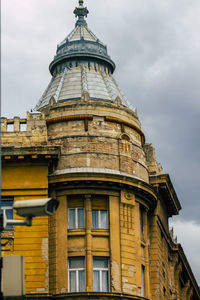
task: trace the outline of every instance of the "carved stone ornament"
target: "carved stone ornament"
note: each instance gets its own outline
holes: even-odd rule
[[[121,191],[121,202],[124,203],[131,205],[135,205],[135,195],[132,193],[126,190],[122,190],[124,191]]]

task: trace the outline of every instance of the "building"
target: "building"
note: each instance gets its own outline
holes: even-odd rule
[[[13,201],[52,197],[59,201],[59,207],[55,215],[50,218],[45,217],[35,218],[32,227],[9,227],[3,232],[2,255],[25,255],[26,294],[28,299],[128,299],[141,299],[160,300],[164,299],[195,300],[200,299],[200,292],[181,245],[177,243],[169,229],[168,220],[171,216],[178,214],[181,206],[168,174],[163,174],[161,165],[157,164],[153,145],[145,143],[145,137],[136,111],[132,109],[112,76],[115,66],[107,51],[107,47],[96,37],[88,27],[85,18],[89,12],[83,4],[83,0],[79,0],[79,5],[74,12],[78,18],[74,29],[58,46],[56,55],[50,65],[52,79],[33,112],[28,114],[26,120],[17,117],[13,119],[1,118],[2,144],[2,197],[3,207],[8,217],[12,218],[13,212],[12,205]]]

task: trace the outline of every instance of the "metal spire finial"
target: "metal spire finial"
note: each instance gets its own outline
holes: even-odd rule
[[[87,26],[87,24],[84,18],[85,17],[87,17],[87,15],[89,12],[87,8],[88,7],[85,7],[83,6],[84,2],[83,0],[79,0],[79,7],[76,7],[74,11],[75,16],[79,18],[78,19],[76,23],[76,26]]]

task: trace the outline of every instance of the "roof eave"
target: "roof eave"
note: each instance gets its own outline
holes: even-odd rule
[[[161,174],[159,175],[154,175],[149,177],[150,179],[150,184],[151,184],[155,187],[157,187],[159,191],[162,196],[168,210],[168,213],[170,217],[174,215],[178,215],[180,210],[182,208],[178,198],[175,190],[171,181],[169,174]]]
[[[50,63],[49,68],[51,75],[53,75],[53,70],[55,67],[57,65],[62,62],[67,61],[69,61],[75,59],[87,59],[88,61],[88,58],[96,59],[96,60],[101,62],[106,63],[108,64],[111,70],[111,73],[113,73],[115,69],[115,63],[108,57],[104,57],[106,56],[90,53],[88,53],[83,51],[81,52],[71,54],[67,54],[60,56],[57,58],[56,58]]]

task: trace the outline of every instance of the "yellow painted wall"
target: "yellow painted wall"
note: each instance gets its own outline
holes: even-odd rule
[[[32,227],[22,226],[15,226],[13,231],[9,232],[14,236],[14,240],[10,246],[2,249],[2,255],[20,255],[25,256],[25,273],[26,279],[25,283],[26,293],[38,293],[48,292],[48,217],[38,217],[33,218]],[[30,162],[18,161],[14,163],[11,161],[7,161],[3,163],[2,174],[2,196],[9,196],[14,197],[14,201],[43,198],[48,197],[48,168],[46,164],[35,161],[31,163]],[[17,219],[21,219],[15,213],[14,218]],[[5,236],[9,234],[6,230],[4,233]]]
[[[142,282],[141,267],[143,264],[146,268],[145,284],[146,284],[145,294],[147,298],[150,294],[149,289],[148,257],[147,228],[147,217],[144,229],[145,240],[141,240],[140,233],[140,215],[139,213],[140,203],[135,200],[135,195],[126,193],[126,191],[118,192],[110,192],[101,191],[105,195],[99,195],[97,190],[85,190],[85,193],[78,189],[72,192],[78,194],[71,197],[68,190],[58,191],[56,197],[60,203],[59,207],[55,215],[51,217],[50,236],[50,254],[51,258],[50,277],[50,291],[53,293],[63,293],[68,291],[68,276],[67,272],[68,264],[68,257],[81,256],[85,257],[86,265],[86,291],[93,291],[93,267],[92,262],[94,256],[104,257],[108,257],[110,261],[110,291],[116,293],[123,293],[141,296]],[[74,207],[79,206],[82,200],[85,210],[85,229],[67,230],[67,207],[69,199],[73,199],[74,203]],[[100,207],[106,198],[108,202],[109,222],[109,228],[105,230],[92,229],[91,224],[91,211],[94,201],[96,207]],[[69,207],[73,207],[72,201]]]

